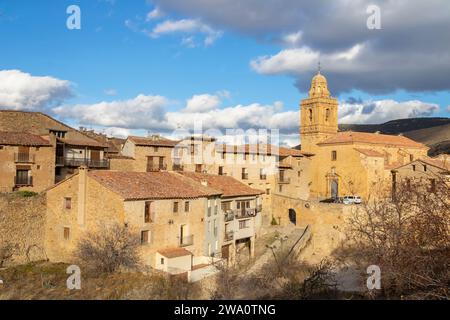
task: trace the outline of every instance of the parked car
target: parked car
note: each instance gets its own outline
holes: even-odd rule
[[[360,196],[344,196],[342,202],[343,203],[347,205],[356,204],[361,204],[362,202],[362,200]]]

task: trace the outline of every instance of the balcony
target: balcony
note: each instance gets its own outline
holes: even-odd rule
[[[277,183],[280,184],[289,184],[291,181],[291,179],[283,176],[278,176],[277,179]]]
[[[229,222],[234,220],[235,216],[235,212],[232,210],[226,210],[225,217],[225,222]]]
[[[24,153],[16,153],[14,154],[15,162],[18,163],[34,163],[35,161],[35,156],[34,154]]]
[[[256,208],[247,208],[244,210],[237,210],[237,214],[236,212],[235,217],[237,219],[241,219],[255,217],[257,213],[257,212]]]
[[[90,168],[109,168],[109,160],[105,159],[101,160],[97,160],[85,159],[79,158],[81,159],[73,158],[64,158],[64,165],[70,167],[75,167],[86,166]],[[58,159],[60,157],[57,157],[57,163],[58,165],[62,159]]]
[[[227,232],[226,232],[224,236],[224,240],[225,242],[232,241],[234,238],[234,233],[233,231],[229,231]]]
[[[186,247],[192,245],[193,245],[194,241],[194,235],[190,235],[185,237],[180,238],[180,241],[179,246],[182,247]]]
[[[33,177],[21,177],[15,176],[14,181],[15,181],[15,185],[16,187],[33,186]]]
[[[167,165],[165,164],[147,164],[147,172],[156,172],[160,171],[167,170]]]

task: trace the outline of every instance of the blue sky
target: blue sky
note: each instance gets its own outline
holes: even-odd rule
[[[323,72],[328,78],[331,91],[341,101],[341,118],[350,122],[371,123],[397,117],[428,116],[449,116],[450,94],[450,73],[440,76],[439,83],[430,84],[435,68],[444,73],[448,70],[448,53],[437,45],[433,55],[434,61],[421,60],[413,54],[409,58],[408,47],[415,53],[416,43],[404,43],[405,48],[397,51],[389,38],[390,26],[395,37],[402,38],[405,25],[389,24],[391,17],[386,19],[387,24],[375,39],[360,26],[362,36],[353,40],[343,31],[330,41],[324,34],[329,33],[330,25],[319,26],[324,32],[311,31],[310,24],[285,19],[281,25],[265,21],[267,13],[255,8],[257,18],[253,24],[250,18],[228,14],[227,8],[223,8],[223,14],[214,10],[221,6],[232,6],[234,1],[218,0],[216,6],[205,7],[204,2],[195,0],[177,1],[113,0],[57,1],[5,0],[0,2],[0,36],[2,43],[0,54],[0,72],[15,70],[20,73],[7,73],[3,79],[23,79],[17,85],[9,84],[3,90],[8,99],[0,100],[0,108],[42,111],[47,112],[74,125],[84,125],[96,128],[115,128],[127,132],[152,130],[151,125],[130,118],[129,122],[110,119],[104,122],[77,116],[83,110],[97,110],[98,104],[104,102],[102,112],[115,108],[117,117],[130,106],[129,102],[141,95],[148,97],[164,97],[165,101],[155,106],[151,101],[141,115],[155,117],[159,122],[168,120],[166,113],[182,112],[195,95],[204,95],[202,112],[227,111],[212,114],[211,117],[226,116],[242,111],[239,106],[251,116],[251,105],[264,114],[264,108],[270,108],[268,114],[276,119],[269,124],[279,124],[286,134],[294,134],[297,130],[291,118],[297,114],[299,101],[306,96],[309,81],[316,71],[318,62],[313,53],[320,53]],[[352,66],[364,66],[364,59],[355,58],[354,65],[335,57],[360,44],[366,57],[383,47],[383,53],[389,51],[389,57],[396,53],[398,57],[373,66],[371,75]],[[81,30],[68,30],[66,8],[73,3],[81,8]],[[240,124],[247,128],[259,121],[237,116],[232,125]],[[375,103],[377,111],[387,116],[372,115],[366,118],[360,114]],[[303,10],[312,17],[324,11],[318,1],[317,8]],[[300,34],[299,43],[289,43],[286,36]],[[395,69],[412,71],[403,77],[392,73]],[[441,29],[435,19],[420,21]],[[447,39],[442,29],[442,35],[434,33],[436,42]],[[338,37],[350,43],[346,46],[334,43]],[[55,82],[48,85],[42,77],[51,77]],[[402,69],[402,60],[408,60],[409,69]],[[39,88],[34,91],[22,89],[26,85]],[[160,131],[170,131],[170,127],[161,126]],[[187,117],[171,115],[181,121]],[[296,4],[286,0],[286,7]],[[305,5],[298,3],[300,13]],[[195,118],[195,113],[190,112],[188,117]],[[243,5],[255,5],[254,0]],[[205,43],[211,35],[211,43]],[[0,98],[3,86],[0,82]],[[219,127],[227,127],[215,121]],[[427,63],[434,66],[427,69]],[[189,127],[189,121],[182,125]],[[278,19],[275,11],[273,19]],[[64,80],[70,83],[57,83]]]

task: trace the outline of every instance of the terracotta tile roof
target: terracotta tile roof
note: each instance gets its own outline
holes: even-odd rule
[[[128,139],[138,146],[153,146],[170,147],[174,147],[181,142],[167,139],[162,137],[145,137],[129,136]]]
[[[372,157],[383,157],[384,159],[384,154],[374,150],[369,149],[357,148],[353,148],[357,151],[367,156]]]
[[[186,256],[191,256],[193,255],[191,252],[184,248],[166,248],[168,249],[163,249],[156,251],[159,253],[163,256],[167,258],[172,258]]]
[[[100,171],[89,171],[88,176],[94,179],[107,188],[121,196],[125,200],[168,199],[186,199],[220,195],[221,192],[192,181],[187,182],[176,173],[164,172],[132,172]]]
[[[229,145],[219,144],[216,148],[217,152],[236,153],[259,154],[273,155],[286,156],[300,156],[298,157],[306,156],[310,156],[314,154],[304,152],[300,150],[287,148],[283,147],[279,147],[274,145],[264,144],[259,144],[233,145]]]
[[[57,138],[57,140],[63,142],[68,145],[77,146],[96,147],[103,148],[107,147],[107,145],[103,143],[98,142],[97,140],[90,138],[81,134],[76,136],[77,137],[70,137],[69,133],[68,134],[69,137],[65,138]]]
[[[412,140],[404,136],[400,136],[380,134],[373,133],[357,132],[345,131],[347,132],[340,132],[328,139],[318,144],[320,145],[327,144],[356,143],[377,144],[397,146],[405,147],[418,148],[429,149],[424,145]]]
[[[427,157],[426,158],[424,157],[425,158],[420,158],[406,164],[404,164],[398,165],[390,169],[398,169],[415,162],[421,162],[438,168],[446,171],[450,171],[450,161],[441,159],[435,159]]]
[[[46,140],[40,136],[32,134],[20,132],[0,132],[0,145],[4,145],[27,146],[33,146],[38,147],[43,146],[43,147],[47,146],[51,146],[48,140]]]
[[[400,162],[395,162],[390,164],[385,164],[384,167],[386,170],[392,170],[405,165]]]
[[[213,175],[209,174],[193,172],[180,172],[179,174],[185,176],[198,182],[206,181],[208,187],[221,191],[223,197],[255,196],[265,193],[263,191],[253,188],[239,181],[232,177],[228,176]]]
[[[419,160],[426,163],[441,169],[445,170],[450,171],[450,162],[448,159],[447,161],[442,159],[424,158],[420,158]]]

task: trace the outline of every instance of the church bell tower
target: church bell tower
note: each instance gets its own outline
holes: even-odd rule
[[[336,134],[338,131],[338,103],[337,99],[331,97],[327,85],[327,79],[321,74],[319,66],[318,74],[313,77],[308,98],[303,100],[300,105],[301,110],[300,123],[301,151],[315,153],[317,148],[317,144]]]

